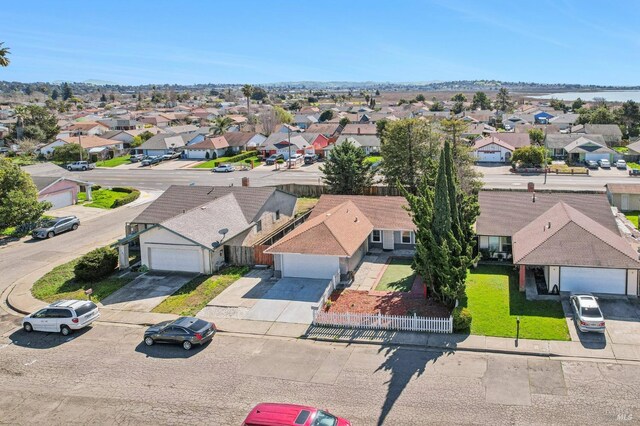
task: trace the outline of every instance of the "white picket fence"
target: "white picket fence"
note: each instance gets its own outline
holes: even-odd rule
[[[419,317],[415,314],[412,316],[396,316],[377,314],[366,314],[346,313],[326,312],[321,309],[313,307],[313,325],[382,330],[391,330],[412,331],[442,333],[453,333],[453,318]]]

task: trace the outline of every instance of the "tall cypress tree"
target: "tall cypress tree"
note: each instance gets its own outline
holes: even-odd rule
[[[435,238],[438,243],[444,242],[443,241],[451,230],[451,208],[449,198],[448,182],[445,157],[445,151],[443,150],[440,155],[440,161],[436,181],[434,203],[432,229]]]

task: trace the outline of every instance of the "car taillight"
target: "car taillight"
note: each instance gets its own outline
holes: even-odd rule
[[[605,322],[600,322],[599,325],[600,327],[604,327],[605,326]]]
[[[587,325],[587,323],[583,321],[580,321],[580,325],[585,326]]]
[[[74,323],[78,323],[79,321],[79,319],[77,318],[73,318],[72,321]]]
[[[195,333],[195,336],[197,340],[201,340],[202,339],[202,335],[199,333]]]

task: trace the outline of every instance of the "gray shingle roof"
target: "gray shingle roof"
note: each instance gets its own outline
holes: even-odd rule
[[[60,177],[40,176],[32,176],[32,179],[38,191],[40,191],[47,187],[55,182],[60,179]]]
[[[548,133],[545,140],[545,144],[547,148],[552,149],[559,149],[564,148],[571,143],[576,140],[582,137],[586,137],[584,133],[563,134],[559,133]],[[595,135],[587,135],[586,138],[601,145],[607,145],[602,135]]]

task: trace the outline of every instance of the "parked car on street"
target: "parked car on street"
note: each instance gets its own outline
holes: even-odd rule
[[[602,159],[597,161],[599,162],[598,163],[601,168],[610,168],[611,166],[611,165],[609,161],[610,160]]]
[[[78,330],[87,326],[97,320],[100,316],[98,308],[93,302],[85,300],[62,300],[53,303],[40,310],[25,317],[22,321],[22,327],[27,332],[35,331],[58,332],[66,336],[70,334],[72,330]]]
[[[629,176],[640,176],[640,169],[629,169]]]
[[[603,333],[605,332],[605,321],[602,313],[600,309],[596,298],[587,292],[582,294],[572,294],[570,297],[570,302],[574,315],[574,320],[578,329],[583,332],[590,332],[588,331]]]
[[[236,169],[235,168],[233,165],[229,164],[222,164],[212,169],[214,170],[211,171],[216,172],[232,172]]]
[[[148,157],[142,160],[141,162],[141,166],[149,166],[151,165],[160,163],[162,161],[162,157],[160,156],[154,156],[152,157]]]
[[[304,159],[302,154],[296,154],[298,153],[294,154],[291,157],[288,161],[289,167],[293,167],[304,162]]]
[[[171,151],[161,156],[163,161],[175,159],[180,157],[182,153],[178,152]]]
[[[147,157],[143,154],[134,154],[130,156],[129,160],[131,163],[135,163],[143,160]]]
[[[306,154],[304,157],[304,163],[307,164],[312,164],[318,161],[318,156],[315,154]]]
[[[269,165],[274,165],[279,159],[283,159],[284,161],[284,155],[282,154],[273,154],[266,159],[266,164]]]
[[[58,234],[71,230],[76,230],[80,224],[80,220],[75,216],[66,216],[64,217],[56,218],[45,221],[41,226],[32,231],[32,237],[35,239],[42,239],[51,238]]]
[[[595,169],[595,170],[599,169],[599,166],[597,162],[593,160],[586,160],[585,162],[585,166],[589,169]]]
[[[293,404],[267,403],[260,403],[253,408],[246,418],[243,424],[246,426],[268,425],[301,426],[352,426],[348,420],[335,416],[324,410],[321,410],[313,407]]]
[[[95,168],[95,164],[91,163],[87,161],[77,161],[67,165],[67,169],[70,171],[77,171],[79,170],[84,171]]]
[[[165,321],[150,327],[145,331],[144,338],[144,342],[148,347],[156,343],[166,343],[179,344],[186,350],[190,350],[194,344],[204,344],[212,339],[216,331],[215,324],[193,317],[181,317],[173,321]]]
[[[625,160],[619,159],[621,160],[616,161],[615,164],[616,168],[624,170],[628,169],[627,168],[627,164]]]

